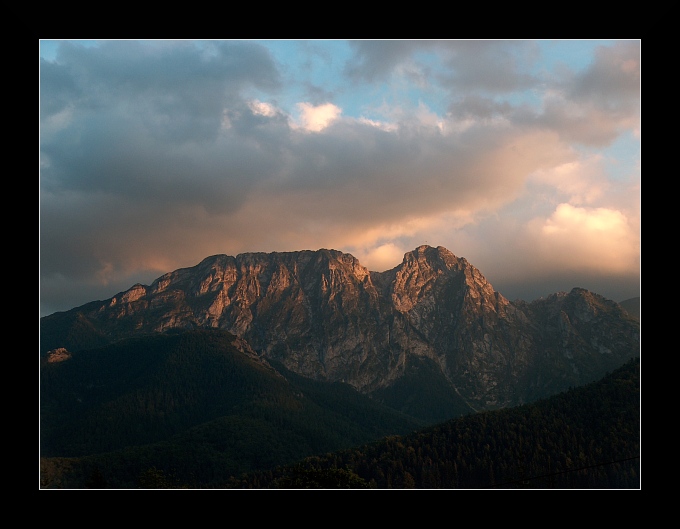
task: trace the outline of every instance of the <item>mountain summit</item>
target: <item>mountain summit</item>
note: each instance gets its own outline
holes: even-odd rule
[[[352,255],[334,250],[213,255],[192,267],[179,269],[161,276],[150,285],[137,284],[107,300],[96,302],[41,318],[41,355],[60,348],[70,351],[101,346],[132,336],[202,328],[225,329],[240,338],[241,346],[268,363],[313,379],[345,383],[376,398],[400,403],[401,408],[439,406],[448,401],[446,415],[493,409],[529,402],[599,378],[639,354],[639,323],[618,304],[580,287],[532,302],[510,302],[494,289],[477,268],[445,248],[423,245],[405,254],[401,265],[384,272],[371,272]],[[436,387],[438,406],[425,398]]]

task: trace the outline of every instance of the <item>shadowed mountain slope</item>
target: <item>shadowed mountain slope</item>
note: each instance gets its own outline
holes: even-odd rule
[[[45,488],[85,488],[95,470],[107,481],[107,487],[136,488],[138,479],[145,470],[157,468],[191,486],[207,487],[247,471],[261,469],[377,439],[387,435],[412,431],[424,423],[371,400],[346,384],[315,381],[290,373],[285,377],[260,358],[238,348],[239,339],[223,330],[196,330],[127,339],[105,347],[66,354],[53,353],[45,358],[41,368],[41,444],[42,482]]]

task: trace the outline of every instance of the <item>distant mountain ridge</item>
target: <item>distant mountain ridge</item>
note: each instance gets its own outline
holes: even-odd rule
[[[624,309],[632,315],[639,319],[640,319],[641,307],[641,299],[638,295],[638,297],[631,298],[621,301],[620,304]]]
[[[102,346],[132,336],[202,328],[225,329],[240,338],[244,350],[251,349],[257,357],[308,378],[349,384],[363,393],[432,412],[431,420],[521,404],[590,382],[639,355],[639,322],[619,304],[579,287],[532,302],[508,301],[492,287],[476,267],[442,247],[421,246],[405,254],[401,265],[384,272],[370,272],[354,256],[334,250],[212,255],[194,266],[164,274],[148,286],[137,284],[105,301],[95,301],[74,309],[41,318],[41,356],[60,347],[70,351]],[[439,388],[435,403],[414,402],[430,384]]]

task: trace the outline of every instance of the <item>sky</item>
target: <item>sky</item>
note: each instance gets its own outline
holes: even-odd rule
[[[192,266],[211,255],[329,249],[350,253],[371,271],[385,271],[400,264],[405,254],[421,245],[442,246],[474,265],[503,297],[529,301],[580,286],[618,302],[640,295],[641,245],[641,41],[606,40],[39,40],[39,198],[40,316],[67,310],[95,300],[106,300],[138,283],[148,284],[165,273]]]

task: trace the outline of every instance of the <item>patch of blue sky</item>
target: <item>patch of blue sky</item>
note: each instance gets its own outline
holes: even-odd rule
[[[441,80],[450,75],[450,68],[443,63],[441,54],[433,50],[421,50],[415,52],[413,56],[416,69],[410,73],[409,78],[408,100],[414,107],[423,104],[432,112],[441,117],[446,116],[451,100],[451,90],[442,84]]]
[[[344,108],[342,99],[343,94],[350,91],[344,89],[342,71],[346,62],[352,55],[347,41],[329,40],[258,40],[253,42],[266,46],[276,64],[286,90],[275,94],[275,99],[278,106],[287,113],[293,114],[298,103],[304,102],[316,105],[331,103],[341,107],[345,111],[353,112],[353,108]]]
[[[349,40],[258,40],[257,42],[267,47],[278,66],[286,89],[276,95],[277,106],[291,114],[296,114],[296,103],[305,102],[315,105],[331,103],[341,108],[343,116],[347,117],[383,120],[391,109],[407,107],[417,108],[422,102],[433,112],[441,116],[445,115],[449,101],[448,92],[436,84],[425,80],[429,75],[442,70],[439,56],[433,52],[419,52],[417,59],[422,71],[400,72],[387,78],[368,82],[351,78],[346,75],[346,68],[353,58],[354,51]]]
[[[53,62],[56,58],[57,53],[57,49],[61,41],[55,40],[40,40],[39,45],[39,50],[40,58],[44,59],[48,61]]]
[[[633,180],[639,180],[641,175],[641,150],[640,139],[631,131],[627,131],[617,137],[617,138],[604,152],[606,159],[607,174],[610,179],[625,182]]]
[[[558,65],[562,64],[573,71],[582,71],[588,68],[594,59],[594,52],[597,47],[602,46],[612,46],[617,40],[581,40],[577,39],[571,40],[566,40],[541,40],[537,41],[540,51],[540,60],[536,62],[533,68],[535,73],[542,71],[555,71]]]
[[[602,158],[602,165],[606,175],[609,180],[614,182],[629,183],[635,183],[640,181],[641,175],[641,152],[640,139],[634,131],[622,131],[612,142],[611,144],[605,147],[599,146],[595,147],[583,144],[574,144],[571,146],[585,158],[598,153]]]
[[[52,39],[44,39],[39,41],[39,51],[40,57],[51,62],[56,61],[58,48],[65,40],[83,46],[90,47],[99,46],[102,41],[98,40],[87,39],[83,40],[77,39],[72,40],[68,39],[60,39],[56,40]]]

